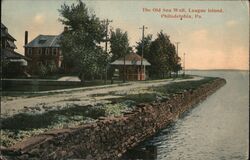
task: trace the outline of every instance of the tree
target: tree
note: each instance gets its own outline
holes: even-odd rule
[[[119,58],[124,57],[123,75],[123,82],[125,82],[125,55],[131,52],[132,48],[128,46],[130,45],[129,44],[127,32],[121,32],[123,31],[119,28],[118,28],[114,31],[111,30],[110,44],[111,54],[112,52],[111,61],[114,61]],[[114,70],[114,68],[111,68],[110,71],[111,75],[113,74]]]
[[[148,57],[150,59],[151,54],[150,53],[150,46],[152,42],[152,35],[148,35],[144,37],[144,43],[142,39],[140,42],[137,42],[137,46],[135,47],[137,51],[137,54],[141,56],[142,54],[142,44],[144,44],[143,47],[143,55],[144,57]]]
[[[129,46],[129,44],[127,32],[121,32],[123,31],[119,28],[118,28],[114,31],[111,30],[110,45],[111,52],[110,50],[111,54],[112,52],[111,61],[113,61],[124,56],[129,53],[129,52],[131,49]]]
[[[103,67],[103,63],[98,62],[100,59],[104,59],[105,64],[106,57],[103,53],[103,51],[99,45],[104,40],[105,34],[105,27],[97,17],[92,13],[90,13],[88,9],[84,3],[80,0],[79,0],[77,5],[73,4],[69,6],[65,4],[61,6],[61,9],[59,9],[60,14],[62,18],[59,18],[59,21],[69,29],[63,32],[61,38],[60,43],[62,47],[62,53],[64,58],[64,62],[66,66],[70,67],[75,68],[75,71],[79,72],[82,82],[84,82],[86,75],[90,75],[97,72],[99,68]]]
[[[166,74],[171,74],[172,71],[176,72],[176,71],[180,70],[180,63],[179,65],[180,59],[176,53],[175,47],[171,42],[168,35],[164,34],[161,30],[161,32],[157,34],[157,38],[153,41],[152,40],[152,35],[147,35],[144,39],[144,58],[146,58],[151,64],[150,68],[149,66],[149,71],[150,75],[152,75],[156,77],[160,77],[164,78]],[[136,49],[138,54],[141,54],[142,46],[142,41],[143,43],[142,39],[141,41],[137,43]]]

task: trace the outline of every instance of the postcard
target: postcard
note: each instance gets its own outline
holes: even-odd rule
[[[221,0],[212,0],[208,1],[194,0],[65,0],[42,1],[21,0],[3,0],[1,4],[2,8],[1,33],[1,120],[0,159],[90,159],[118,159],[125,160],[140,159],[175,160],[204,159],[208,160],[225,159],[249,159],[249,2],[244,0],[225,1]]]

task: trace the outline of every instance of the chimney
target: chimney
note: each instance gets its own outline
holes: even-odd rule
[[[25,46],[28,42],[28,31],[25,31]]]

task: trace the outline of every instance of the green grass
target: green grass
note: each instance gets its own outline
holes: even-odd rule
[[[131,100],[137,103],[137,104],[142,103],[147,103],[155,101],[161,101],[165,99],[170,95],[175,93],[179,93],[184,91],[185,90],[192,90],[196,89],[202,85],[206,83],[209,83],[216,79],[217,78],[209,77],[205,77],[204,79],[195,81],[175,82],[165,85],[156,87],[152,87],[148,89],[150,92],[134,94],[125,94],[121,95],[123,97],[113,98],[106,99],[113,102],[111,103],[120,103],[126,100]],[[111,93],[107,93],[106,95],[120,95],[115,92],[109,92]],[[96,95],[99,96],[106,96],[103,94],[101,95]]]
[[[21,140],[24,138],[39,134],[46,131],[51,129],[68,127],[72,126],[76,126],[83,123],[92,122],[96,119],[102,116],[118,116],[123,114],[123,111],[132,110],[134,102],[128,101],[121,103],[113,104],[109,104],[94,106],[78,106],[66,108],[60,110],[56,110],[48,111],[44,113],[36,114],[20,113],[13,116],[1,120],[1,138],[0,145],[3,146],[8,147]]]
[[[170,84],[164,86],[151,88],[153,90],[157,92],[163,93],[164,94],[166,93],[171,94],[181,92],[185,90],[192,90],[196,89],[202,85],[206,83],[209,83],[216,79],[215,77],[204,77],[206,78],[196,81],[190,81],[178,82],[174,82]]]

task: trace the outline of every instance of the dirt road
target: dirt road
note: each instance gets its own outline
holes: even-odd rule
[[[103,86],[89,87],[74,89],[70,89],[54,92],[52,95],[52,92],[45,92],[45,95],[38,96],[32,97],[14,97],[16,98],[8,97],[2,97],[1,104],[1,113],[3,117],[10,116],[22,112],[29,112],[33,113],[42,112],[53,109],[59,109],[72,106],[79,105],[79,106],[94,105],[98,103],[107,103],[107,100],[103,99],[102,96],[95,97],[94,94],[107,94],[110,92],[122,91],[123,92],[129,92],[132,90],[139,90],[145,88],[156,86],[159,86],[174,82],[188,81],[192,80],[199,80],[203,78],[195,76],[191,79],[178,79],[174,80],[172,79],[164,80],[160,80],[141,82],[131,82],[126,85],[118,86],[120,85],[109,85]]]

